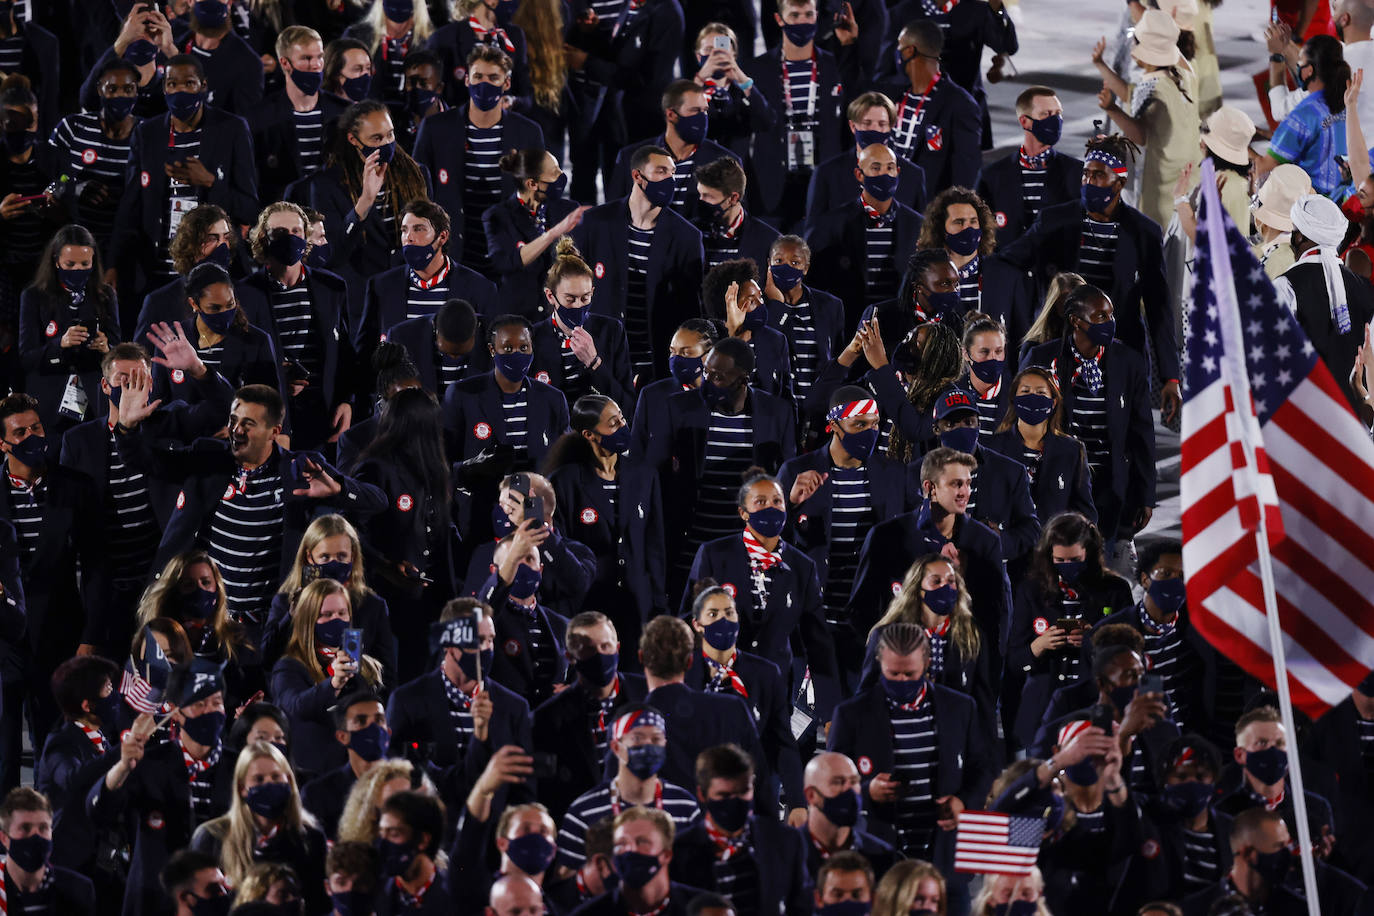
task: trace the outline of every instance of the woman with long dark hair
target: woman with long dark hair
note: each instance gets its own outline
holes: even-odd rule
[[[602,609],[611,618],[624,646],[637,645],[643,622],[668,609],[666,590],[666,553],[659,481],[654,469],[627,458],[631,443],[630,427],[618,404],[606,395],[588,394],[575,401],[570,412],[570,431],[556,441],[545,462],[545,472],[556,494],[555,520],[557,529],[591,549],[596,557],[597,574],[583,606]],[[637,666],[633,651],[622,654],[622,665],[629,671]]]
[[[565,22],[564,17],[565,4],[558,0],[521,0],[511,19],[512,24],[524,30],[527,43],[532,104],[524,113],[540,126],[547,149],[560,162],[565,158],[565,133],[567,125],[565,110],[566,93],[569,70],[564,51]]]
[[[82,389],[90,405],[100,405],[105,401],[101,389],[101,361],[111,346],[121,341],[115,290],[104,283],[100,252],[91,233],[85,227],[73,224],[62,227],[48,242],[38,260],[32,281],[20,298],[19,350],[26,391],[38,399],[40,416],[48,430],[57,430],[85,419],[90,412],[84,405],[79,416],[74,410],[58,411],[69,385]],[[57,421],[60,415],[67,419],[61,426]]]
[[[1027,673],[1013,734],[1025,746],[1032,740],[1053,692],[1087,674],[1082,665],[1083,647],[1093,626],[1105,617],[1134,603],[1129,583],[1105,566],[1103,535],[1091,521],[1076,512],[1066,512],[1048,521],[1030,561],[1029,571],[1017,587],[1008,639],[1006,671]]]
[[[1328,35],[1318,35],[1308,40],[1299,53],[1297,74],[1300,86],[1307,94],[1283,120],[1275,131],[1267,155],[1259,158],[1258,167],[1262,177],[1280,163],[1296,163],[1308,174],[1317,193],[1329,196],[1343,181],[1335,157],[1346,152],[1345,88],[1351,77],[1351,68],[1343,58],[1343,48],[1339,41]]]
[[[455,593],[452,548],[456,539],[451,514],[450,468],[445,456],[442,411],[434,396],[421,389],[402,389],[386,403],[379,418],[376,438],[359,454],[354,472],[357,478],[379,486],[390,497],[388,509],[368,518],[361,531],[369,565],[374,573],[372,583],[391,609],[393,628],[398,642],[399,676],[402,682],[423,671],[428,654],[428,625],[437,619],[444,602]]]
[[[362,304],[368,278],[391,267],[394,256],[400,252],[400,210],[410,201],[430,198],[429,175],[405,150],[396,146],[396,131],[387,105],[371,98],[350,106],[340,117],[327,168],[310,181],[310,206],[324,214],[327,237],[332,240],[330,268],[348,281],[350,305],[350,327],[360,327]]]

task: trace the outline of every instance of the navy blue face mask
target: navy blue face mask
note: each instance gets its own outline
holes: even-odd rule
[[[596,652],[587,657],[574,661],[573,666],[580,678],[590,686],[598,689],[606,687],[615,679],[617,672],[619,655],[618,651],[607,654]]]
[[[1286,749],[1277,747],[1269,747],[1262,750],[1246,752],[1244,768],[1260,782],[1267,786],[1275,785],[1285,777],[1288,766],[1288,758]]]
[[[1049,419],[1054,409],[1054,402],[1052,398],[1045,395],[1031,394],[1025,394],[1016,396],[1014,403],[1017,416],[1020,421],[1033,426],[1037,425]]]
[[[994,904],[993,909],[993,916],[1034,916],[1038,911],[1038,901],[1017,900],[1004,904]]]
[[[417,848],[415,844],[399,844],[390,842],[379,837],[376,842],[380,860],[381,873],[388,878],[398,877],[406,873],[414,861],[417,854]]]
[[[841,446],[851,457],[860,461],[865,461],[872,455],[879,437],[878,427],[874,427],[853,433],[843,433],[839,441]]]
[[[311,247],[306,258],[307,265],[311,267],[324,268],[329,265],[332,245],[327,242],[322,244],[318,244]]]
[[[37,834],[19,839],[10,839],[8,847],[8,856],[17,867],[28,873],[36,872],[47,863],[52,849],[52,840]]]
[[[516,568],[509,590],[511,597],[522,600],[532,597],[537,591],[542,579],[542,572],[524,563],[519,563]]]
[[[1082,205],[1087,212],[1105,214],[1115,195],[1115,190],[1111,187],[1101,187],[1091,184],[1082,184],[1080,193]]]
[[[951,448],[967,454],[972,454],[976,446],[979,431],[977,426],[965,426],[946,430],[938,434],[942,446]]]
[[[315,628],[315,639],[317,647],[338,648],[341,644],[344,630],[349,629],[349,621],[339,618],[335,618],[323,623],[316,623]]]
[[[803,47],[814,39],[817,29],[816,23],[781,24],[781,30],[789,42],[796,47]]]
[[[266,251],[269,257],[283,266],[291,267],[301,262],[310,243],[303,238],[284,230],[273,231],[266,246]]]
[[[188,122],[194,118],[205,102],[206,94],[202,92],[189,92],[179,91],[166,93],[165,99],[169,111],[173,117],[183,122]]]
[[[523,381],[527,375],[533,360],[533,353],[512,352],[493,355],[493,362],[497,371],[509,381],[513,383]]]
[[[866,916],[871,913],[871,902],[855,900],[845,900],[837,902],[823,904],[816,909],[817,916]]]
[[[1054,561],[1052,565],[1058,577],[1063,580],[1066,584],[1073,585],[1077,583],[1085,566],[1085,560],[1066,560],[1062,561]]]
[[[223,26],[228,18],[228,6],[218,0],[197,0],[193,5],[193,13],[197,22],[202,26],[212,29],[217,29]]]
[[[709,119],[708,112],[704,110],[694,115],[686,116],[679,115],[675,125],[676,131],[684,143],[695,146],[701,143],[707,135]]]
[[[692,386],[702,374],[702,358],[671,355],[669,359],[669,369],[674,378],[681,384],[685,386]]]
[[[139,39],[130,43],[123,55],[125,60],[137,67],[150,63],[158,56],[159,50],[157,45],[145,39]]]
[[[627,747],[626,767],[637,779],[646,780],[658,773],[666,760],[666,746],[653,744],[642,744]]]
[[[430,89],[417,87],[413,87],[407,91],[407,107],[409,112],[414,115],[423,116],[438,98],[438,93]]]
[[[955,290],[940,292],[926,290],[927,312],[930,317],[936,318],[948,312],[957,312],[962,306],[962,301],[959,291]]]
[[[78,269],[69,269],[57,268],[56,272],[61,283],[66,289],[76,292],[84,291],[88,280],[92,272],[92,268]]]
[[[1180,577],[1166,579],[1152,580],[1148,590],[1149,595],[1153,602],[1165,615],[1170,616],[1180,611],[1186,601],[1186,587],[1185,580]]]
[[[232,261],[232,254],[228,244],[226,242],[222,242],[200,261],[200,263],[214,263],[228,270]]]
[[[322,85],[323,71],[309,71],[297,69],[293,69],[290,74],[291,81],[303,95],[312,96],[318,93]]]
[[[249,787],[244,797],[245,803],[252,813],[271,820],[279,819],[285,811],[291,798],[291,787],[286,781],[263,783]]]
[[[1063,125],[1063,116],[1055,114],[1038,120],[1029,119],[1031,124],[1029,131],[1036,140],[1046,146],[1054,146],[1061,137]]]
[[[831,823],[838,827],[852,827],[857,821],[860,809],[860,797],[858,791],[850,789],[846,789],[831,797],[823,797],[820,806],[820,810]]]
[[[496,84],[484,81],[470,84],[468,88],[470,100],[477,109],[483,111],[491,111],[499,104],[504,92],[503,88]]]
[[[656,208],[662,207],[671,203],[676,190],[675,177],[671,175],[658,181],[650,181],[646,179],[641,189],[651,207]]]
[[[1138,685],[1128,685],[1124,686],[1112,686],[1108,692],[1109,697],[1116,709],[1124,715],[1128,706],[1135,698],[1138,692]]]
[[[47,441],[45,435],[31,434],[17,444],[10,444],[11,452],[15,458],[29,468],[37,468],[45,465],[47,458]]]
[[[632,435],[629,425],[623,425],[610,434],[602,435],[600,439],[601,447],[614,454],[627,454],[632,446]]]
[[[589,307],[573,307],[555,306],[555,312],[560,322],[569,329],[575,329],[583,326],[589,311]]]
[[[120,123],[131,114],[137,101],[137,97],[127,96],[101,98],[101,115],[106,124],[113,124]]]
[[[779,291],[785,293],[789,292],[803,281],[804,273],[800,268],[787,264],[774,264],[769,267],[773,282]]]
[[[662,864],[657,856],[631,851],[617,852],[613,857],[613,866],[623,885],[629,889],[639,890],[649,883],[662,868]]]
[[[854,130],[857,147],[863,149],[873,145],[887,145],[891,136],[891,131],[861,130]]]
[[[988,360],[970,362],[970,370],[973,375],[985,384],[993,384],[1002,376],[1005,365],[1005,359],[986,359]]]
[[[396,147],[395,140],[375,147],[364,146],[361,151],[364,159],[371,155],[374,151],[378,153],[378,162],[383,165],[388,164],[394,159]]]
[[[403,258],[411,269],[417,271],[422,270],[430,264],[436,253],[436,248],[435,244],[423,245],[416,245],[409,244],[401,246]]]
[[[768,507],[748,513],[748,524],[760,537],[771,538],[780,537],[786,522],[786,512],[782,509],[774,507]]]
[[[956,255],[967,256],[975,253],[979,250],[982,235],[981,228],[977,226],[971,226],[952,234],[945,234],[945,247]]]
[[[320,577],[330,579],[345,584],[351,577],[353,563],[334,560],[319,564],[313,564]]]
[[[892,700],[903,705],[911,703],[919,697],[926,682],[922,679],[909,679],[903,680],[886,678],[886,676],[880,676],[880,680],[885,693]]]
[[[208,591],[197,586],[193,588],[189,594],[183,596],[183,605],[186,609],[187,616],[192,619],[206,619],[213,615],[218,607],[218,591]]]
[[[717,826],[729,833],[733,833],[743,828],[749,819],[752,802],[747,799],[736,796],[730,796],[725,798],[704,801],[703,806]]]
[[[531,833],[510,840],[505,854],[515,866],[527,875],[535,875],[543,873],[552,862],[556,851],[553,843],[541,834]]]
[[[344,892],[330,894],[330,901],[333,907],[333,912],[339,916],[372,916],[375,912],[375,895],[367,892],[352,890]]]
[[[414,5],[413,0],[383,0],[382,6],[386,19],[392,22],[401,23],[408,21],[414,14]]]
[[[739,622],[722,617],[703,627],[703,638],[705,642],[717,651],[727,651],[735,645],[740,631]]]
[[[100,721],[102,729],[112,729],[118,722],[122,699],[121,693],[117,690],[112,690],[111,694],[89,701],[92,714]]]
[[[353,102],[358,102],[368,97],[373,76],[369,73],[345,79],[342,82],[343,93]]]
[[[899,181],[899,175],[863,175],[862,181],[864,189],[870,198],[880,202],[890,200],[895,194]]]
[[[1104,347],[1111,343],[1115,335],[1116,322],[1114,318],[1098,323],[1091,323],[1085,322],[1080,328],[1092,344],[1100,347]]]
[[[210,331],[218,335],[224,335],[233,326],[237,312],[237,308],[233,307],[214,313],[198,312],[197,317]]]
[[[536,187],[535,196],[536,200],[545,201],[557,199],[561,199],[564,195],[568,182],[568,177],[566,173],[562,173],[555,181],[546,184],[543,188]]]
[[[1083,787],[1094,785],[1099,780],[1100,775],[1093,760],[1089,758],[1065,768],[1064,775],[1072,783]]]
[[[938,588],[924,591],[923,603],[935,614],[941,616],[947,616],[953,611],[957,603],[958,595],[958,589],[952,584],[946,584]]]
[[[381,759],[385,754],[390,735],[389,731],[379,723],[373,722],[364,728],[349,733],[348,749],[354,753],[366,762],[370,763]]]
[[[481,671],[489,674],[494,658],[494,649],[485,649],[475,653],[465,651],[460,654],[458,664],[460,669],[468,680],[478,680],[478,665],[480,661]]]
[[[221,711],[211,711],[185,720],[181,726],[181,730],[192,740],[203,746],[212,747],[218,742],[225,720],[225,713]]]
[[[1194,780],[1190,780],[1181,783],[1164,785],[1162,791],[1162,797],[1166,807],[1181,817],[1189,819],[1195,817],[1205,809],[1213,796],[1215,789],[1214,785]]]
[[[701,396],[707,407],[714,410],[725,406],[733,395],[733,387],[726,387],[718,386],[703,378],[699,391]]]

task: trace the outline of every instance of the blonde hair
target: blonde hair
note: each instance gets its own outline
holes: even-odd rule
[[[429,13],[426,0],[416,0],[413,5],[412,22],[412,37],[411,46],[416,49],[424,48],[435,29]],[[370,56],[375,54],[385,35],[386,30],[383,0],[374,0],[362,18],[371,29],[370,39],[367,43]]]
[[[704,38],[715,35],[724,35],[728,37],[731,43],[731,49],[735,54],[739,54],[739,42],[736,34],[732,28],[725,23],[714,21],[702,26],[697,35],[693,47],[694,53],[699,49]]]
[[[567,66],[563,43],[564,29],[561,3],[556,0],[521,0],[511,21],[525,32],[528,52],[528,66],[536,104],[552,112],[559,112],[561,105],[561,96],[567,80]]]
[[[234,903],[238,905],[254,902],[266,901],[274,884],[280,882],[293,883],[298,893],[302,891],[300,877],[291,866],[278,862],[262,861],[253,864],[241,882],[236,883],[234,890]]]
[[[971,912],[975,916],[992,916],[993,911],[991,902],[998,880],[1013,880],[1016,886],[1029,879],[1041,895],[1036,907],[1036,916],[1053,916],[1043,899],[1044,877],[1038,866],[1033,866],[1029,876],[1018,878],[1006,875],[989,875],[973,902]]]
[[[907,916],[921,884],[926,879],[936,880],[940,888],[940,900],[937,912],[938,916],[947,916],[946,883],[942,873],[930,863],[919,859],[907,859],[893,864],[878,883],[873,896],[872,916]]]
[[[216,586],[217,598],[215,612],[207,619],[219,645],[230,661],[236,660],[240,651],[250,648],[239,625],[230,619],[227,612],[227,600],[222,577],[216,563],[204,550],[194,550],[174,556],[165,566],[155,581],[148,586],[141,597],[137,612],[137,624],[140,629],[159,618],[167,617],[178,619],[172,606],[181,599],[180,586],[192,567],[200,563],[208,564]]]
[[[348,580],[343,583],[348,593],[351,609],[356,608],[374,592],[366,583],[363,554],[359,536],[355,528],[343,515],[329,514],[314,519],[304,532],[292,565],[279,590],[279,594],[293,596],[305,586],[305,568],[311,564],[309,556],[324,539],[336,536],[346,536],[349,540],[352,559],[352,570]]]
[[[895,122],[896,107],[889,97],[879,91],[870,91],[861,94],[848,104],[846,111],[847,120],[858,124],[863,118],[865,113],[872,108],[877,107],[883,109],[886,113],[890,122]]]
[[[1086,280],[1079,274],[1072,272],[1059,272],[1052,278],[1046,292],[1044,303],[1039,314],[1024,336],[1023,341],[1031,343],[1043,343],[1053,340],[1057,340],[1063,336],[1063,325],[1065,320],[1060,313],[1065,299],[1074,290],[1086,284]]]
[[[286,58],[292,48],[313,41],[323,43],[321,35],[314,29],[307,26],[292,25],[280,31],[275,44],[276,55],[280,58]],[[271,0],[274,6],[278,0]]]
[[[304,588],[296,597],[291,609],[291,636],[283,656],[296,660],[305,668],[314,682],[319,683],[327,678],[318,656],[318,648],[315,643],[315,626],[324,602],[330,596],[341,595],[349,607],[349,618],[352,622],[352,605],[347,589],[341,584],[331,579],[318,579]],[[359,672],[366,681],[375,688],[381,685],[381,671],[379,663],[370,656],[362,655]]]
[[[249,767],[257,760],[267,758],[284,774],[292,793],[280,820],[280,829],[299,835],[307,828],[317,828],[317,823],[311,814],[303,809],[295,776],[287,760],[275,746],[260,741],[249,744],[239,753],[234,770],[234,793],[227,814],[206,823],[205,829],[221,841],[220,866],[226,876],[236,885],[244,881],[254,865],[253,854],[257,837],[254,816],[248,807],[243,795]]]
[[[349,793],[338,827],[337,843],[358,842],[371,846],[377,838],[381,804],[381,791],[385,784],[397,779],[404,779],[409,783],[414,780],[415,766],[411,761],[403,759],[384,759],[375,763],[358,779]],[[420,791],[437,796],[437,790],[427,775],[422,775]]]
[[[278,213],[290,213],[299,217],[302,224],[303,238],[309,235],[310,222],[304,208],[297,204],[289,201],[279,201],[268,205],[261,210],[254,225],[250,231],[248,239],[252,256],[260,263],[267,263],[268,225],[270,217]],[[307,246],[301,260],[310,252],[310,246],[307,239]]]
[[[594,274],[583,259],[571,236],[562,236],[557,242],[555,248],[555,258],[546,275],[544,285],[548,290],[556,290],[558,284],[564,280],[580,276],[594,279]]]
[[[935,563],[944,563],[950,566],[958,593],[956,604],[950,615],[950,640],[958,650],[962,659],[967,662],[976,658],[981,646],[980,632],[971,611],[971,601],[964,581],[956,565],[940,554],[930,554],[919,558],[910,566],[903,580],[900,591],[892,599],[885,614],[870,630],[870,634],[894,623],[908,623],[924,626],[923,608],[924,590],[921,584],[930,566]]]

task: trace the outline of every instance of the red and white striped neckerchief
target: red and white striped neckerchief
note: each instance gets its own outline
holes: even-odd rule
[[[34,492],[42,482],[42,477],[36,477],[30,482],[18,477],[11,473],[8,473],[9,482],[12,488],[21,494],[30,494]]]
[[[986,393],[979,395],[975,389],[975,394],[980,401],[989,401],[993,400],[999,395],[1001,386],[1003,382],[1003,378],[998,378],[998,380],[990,387]]]
[[[255,843],[256,848],[260,850],[266,848],[269,843],[276,837],[279,831],[279,824],[273,824],[268,830],[257,836]]]
[[[409,43],[413,33],[408,31],[406,35],[399,39],[393,39],[383,36],[381,43],[381,49],[383,60],[386,61],[389,59],[390,47],[395,46],[402,60],[407,56]]]
[[[423,278],[413,269],[410,271],[412,284],[418,288],[424,290],[430,289],[437,285],[447,278],[451,268],[451,261],[445,255],[444,265],[435,275],[427,280]]]
[[[1286,797],[1286,783],[1277,796],[1273,800],[1264,799],[1260,796],[1267,811],[1274,811],[1282,804]]]
[[[826,859],[833,853],[849,849],[852,847],[854,834],[852,830],[847,833],[847,842],[832,849],[826,846],[811,833],[808,826],[807,835],[813,847],[815,848],[822,859]]]
[[[610,790],[610,801],[613,817],[619,815],[624,806],[615,781],[611,781]],[[663,781],[655,776],[655,794],[652,807],[659,810],[663,809]]]
[[[894,220],[897,210],[890,200],[886,212],[881,213],[868,202],[861,193],[859,200],[870,221],[870,227],[885,227]]]
[[[613,683],[611,692],[608,698],[604,700],[600,698],[594,698],[598,705],[598,721],[597,730],[604,733],[606,729],[606,715],[607,703],[614,700],[618,697],[620,690],[620,686],[619,675],[617,674]]]
[[[1077,381],[1081,375],[1091,394],[1096,395],[1101,388],[1103,381],[1099,362],[1105,353],[1105,347],[1099,347],[1097,351],[1093,356],[1085,358],[1078,351],[1077,347],[1070,347],[1077,365],[1070,381]]]
[[[734,668],[734,664],[738,656],[738,650],[734,651],[727,663],[723,664],[708,656],[703,649],[703,655],[708,667],[713,673],[712,683],[722,676],[728,680],[733,690],[744,699],[749,699],[749,694],[747,689]]]
[[[919,708],[925,698],[927,691],[928,683],[923,683],[920,692],[914,700],[909,703],[903,704],[890,701],[895,708],[906,711],[913,711]]]
[[[1080,594],[1061,577],[1058,580],[1059,588],[1063,597],[1068,600],[1077,601]]]
[[[733,238],[741,226],[744,220],[746,215],[743,207],[741,206],[737,215],[729,227],[727,227],[720,232],[719,237],[728,238]]]
[[[499,27],[487,28],[474,16],[470,16],[467,21],[469,27],[479,42],[490,44],[498,41],[500,45],[508,54],[514,53],[514,45],[505,31]]]
[[[404,888],[401,877],[397,875],[394,879],[395,885],[401,905],[410,910],[418,910],[421,906],[424,897],[434,882],[437,872],[436,868],[431,874],[422,887],[412,894]]]
[[[760,567],[766,571],[781,562],[780,552],[767,550],[751,530],[747,528],[743,532],[743,540],[752,567]]]
[[[735,854],[747,848],[749,837],[749,830],[747,826],[738,836],[732,837],[720,830],[708,816],[703,821],[708,836],[715,844],[719,862],[726,862]]]
[[[100,729],[94,728],[82,721],[77,720],[76,724],[80,728],[99,754],[104,754],[108,748],[108,742]]]
[[[1024,146],[1021,146],[1018,152],[1019,163],[1022,169],[1036,171],[1045,170],[1047,167],[1047,161],[1053,149],[1052,147],[1047,147],[1039,153],[1032,156],[1026,153]]]
[[[928,636],[933,637],[946,637],[950,629],[952,618],[947,616],[934,628],[926,627]]]

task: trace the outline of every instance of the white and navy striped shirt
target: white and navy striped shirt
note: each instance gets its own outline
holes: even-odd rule
[[[1111,290],[1114,274],[1114,262],[1120,227],[1118,223],[1110,221],[1101,222],[1085,217],[1083,227],[1078,272],[1091,284],[1105,290]]]
[[[269,292],[269,303],[283,357],[289,358],[299,363],[311,377],[317,376],[321,368],[320,348],[315,333],[309,284],[303,275],[295,285],[288,288],[273,280]]]
[[[320,169],[322,164],[324,137],[324,111],[318,106],[310,111],[293,111],[293,124],[297,148],[297,166],[302,177],[312,174]]]
[[[436,394],[441,402],[449,386],[462,379],[467,366],[468,356],[451,357],[439,351],[436,343],[435,350],[435,364],[438,368],[438,385],[439,389]]]
[[[1183,876],[1186,888],[1190,891],[1212,886],[1221,878],[1221,870],[1216,851],[1214,834],[1211,830],[1195,831],[1185,828],[1182,831],[1184,841],[1183,858]]]
[[[1042,208],[1045,194],[1047,169],[1030,169],[1021,167],[1022,200],[1024,217],[1024,224],[1027,228],[1032,224]]]
[[[796,60],[788,60],[784,62],[788,85],[785,96],[790,102],[786,115],[789,128],[793,130],[815,130],[818,125],[818,113],[820,105],[820,89],[817,71],[817,80],[813,80],[813,69],[815,65],[812,59]]]
[[[747,413],[728,415],[712,410],[704,450],[703,467],[698,488],[694,515],[695,520],[688,538],[689,562],[697,547],[708,540],[739,532],[741,523],[737,509],[738,492],[742,482],[742,475],[753,463],[753,418]]]
[[[934,788],[938,765],[937,732],[932,702],[928,697],[914,710],[907,710],[888,700],[888,711],[894,755],[893,778],[900,783],[896,817],[897,847],[907,856],[928,859],[936,827],[937,813],[934,798]]]
[[[165,237],[163,245],[165,251],[184,215],[199,204],[195,187],[168,177],[167,182],[167,219]],[[200,157],[201,129],[197,128],[185,133],[171,132],[171,149],[167,157],[169,162],[181,162]],[[165,268],[169,273],[174,272],[169,254],[165,258]]]
[[[1200,662],[1192,651],[1184,642],[1176,622],[1171,624],[1157,624],[1149,615],[1143,602],[1137,606],[1145,648],[1151,671],[1162,676],[1171,719],[1182,731],[1198,730],[1195,693],[1200,684]]]
[[[9,73],[20,72],[26,41],[22,33],[17,33],[9,38],[0,39],[0,72]]]
[[[587,791],[572,802],[564,816],[557,839],[558,862],[574,871],[585,863],[585,834],[591,826],[606,818],[613,818],[619,811],[634,805],[620,801],[611,781],[606,781]],[[659,778],[662,789],[662,809],[673,818],[678,835],[692,826],[701,816],[695,796],[687,790]]]
[[[980,257],[976,255],[958,271],[960,300],[972,309],[976,310],[980,309],[981,297],[981,270]]]
[[[246,619],[256,622],[263,620],[280,578],[281,547],[285,510],[283,496],[285,483],[275,469],[276,453],[267,462],[247,473],[242,471],[231,479],[209,522],[209,530],[204,535],[209,553],[219,567],[224,583],[230,616],[239,621]]]
[[[132,134],[122,140],[113,139],[105,135],[99,113],[82,112],[67,116],[60,122],[51,135],[51,142],[62,163],[59,169],[76,181],[95,181],[105,186],[110,193],[110,202],[98,208],[78,199],[78,220],[99,239],[108,239],[113,229],[118,200],[122,193]]]
[[[448,281],[451,270],[451,262],[446,255],[441,270],[428,280],[422,280],[414,270],[408,270],[408,279],[406,311],[407,319],[435,316],[450,296],[450,287]]]
[[[821,347],[812,305],[803,293],[803,297],[795,306],[784,302],[782,315],[779,320],[779,328],[788,337],[794,397],[799,406],[808,394],[821,369],[820,360]]]
[[[529,434],[528,421],[528,394],[529,384],[526,380],[517,392],[510,394],[502,392],[501,396],[506,444],[518,450],[527,450]]]
[[[650,334],[647,295],[647,274],[654,229],[644,230],[629,223],[628,227],[627,292],[625,307],[625,329],[634,370],[637,375],[649,376],[653,370],[653,352]]]
[[[554,329],[560,342],[559,349],[563,378],[563,382],[559,387],[564,394],[569,404],[573,404],[579,397],[592,391],[593,386],[587,368],[576,355],[571,347],[570,338],[565,336],[561,328],[555,322]]]
[[[384,58],[383,83],[383,91],[385,100],[392,103],[401,103],[405,98],[404,78],[405,60],[414,32],[407,32],[404,36],[394,39],[382,36],[380,46]]]
[[[740,241],[738,236],[728,236],[721,232],[714,232],[707,230],[703,230],[703,239],[706,261],[706,267],[708,271],[719,264],[741,257],[740,248]],[[674,209],[680,209],[675,197]]]
[[[872,498],[866,466],[862,465],[856,468],[830,467],[827,484],[832,488],[831,497],[832,512],[830,536],[831,546],[829,553],[830,562],[825,591],[825,603],[831,617],[838,621],[848,600],[857,567],[859,551],[869,528],[873,521]]]
[[[13,264],[22,263],[32,264],[39,255],[52,231],[40,207],[30,206],[5,223],[7,245],[3,257],[4,262]],[[49,178],[39,166],[39,158],[36,149],[26,162],[18,163],[8,162],[8,183],[4,191],[25,196],[31,196],[43,194],[49,183]]]
[[[520,619],[525,626],[527,648],[531,664],[533,682],[530,686],[530,693],[525,696],[532,708],[552,696],[556,669],[555,661],[557,652],[555,638],[545,625],[543,617],[538,613],[538,605],[526,606],[512,599],[508,601],[509,611]]]
[[[1106,389],[1105,378],[1102,388],[1097,395],[1091,394],[1081,377],[1073,382],[1074,401],[1070,416],[1071,434],[1082,443],[1086,451],[1090,470],[1093,475],[1098,475],[1103,467],[1110,465],[1110,454],[1105,393]]]
[[[922,148],[925,138],[925,132],[923,128],[929,96],[924,94],[917,94],[908,90],[900,104],[897,122],[894,126],[891,142],[895,150],[909,159],[915,160]]]
[[[8,473],[10,518],[16,528],[22,563],[26,569],[32,563],[42,531],[47,499],[47,484],[45,479],[39,477],[29,485]]]
[[[974,402],[979,414],[979,436],[981,440],[994,434],[997,426],[1005,413],[1005,405],[999,396],[1001,379],[990,390],[986,398],[978,394],[970,385],[970,389],[974,395]]]
[[[735,853],[726,857],[718,850],[712,868],[715,891],[731,900],[733,911],[739,916],[761,916],[758,907],[759,876],[756,858],[760,854],[752,839],[752,823],[745,828],[743,836],[738,840],[742,845]]]
[[[126,585],[145,580],[160,540],[160,531],[151,507],[146,481],[142,473],[125,465],[117,450],[112,427],[108,435],[108,494],[106,506],[106,527],[109,540],[109,557],[116,584]]]
[[[696,198],[696,183],[693,176],[694,172],[695,148],[692,154],[675,162],[675,173],[674,196],[670,208],[682,215],[689,201]]]
[[[866,304],[871,305],[893,297],[896,293],[899,279],[893,265],[895,227],[891,221],[882,226],[870,222],[865,231],[865,258]]]
[[[450,716],[450,724],[457,743],[457,753],[460,760],[466,754],[467,746],[474,729],[474,724],[471,712],[471,705],[475,695],[471,697],[461,691],[446,675],[441,667],[435,673],[443,687],[448,701]]]
[[[489,128],[479,128],[469,122],[466,126],[466,148],[463,179],[464,240],[463,251],[463,264],[480,273],[488,273],[490,268],[482,216],[487,209],[500,201],[502,196],[499,162],[502,154],[503,122]]]

